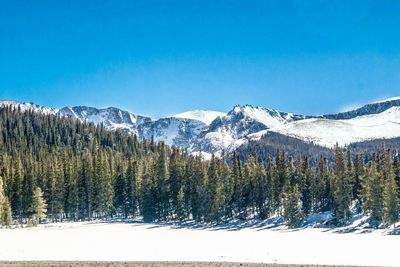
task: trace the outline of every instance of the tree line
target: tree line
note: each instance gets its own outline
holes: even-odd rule
[[[255,151],[244,162],[237,153],[204,160],[200,154],[193,155],[183,150],[150,140],[139,140],[136,136],[120,130],[113,131],[107,130],[101,125],[97,126],[51,115],[43,115],[29,111],[25,112],[10,107],[0,109],[0,224],[7,226],[13,223],[37,223],[46,218],[50,221],[122,218],[142,218],[147,222],[179,220],[194,220],[198,222],[213,223],[225,222],[233,219],[268,218],[275,215],[283,215],[289,227],[300,227],[308,214],[333,211],[335,217],[334,224],[341,225],[348,223],[354,212],[369,214],[376,226],[382,223],[394,223],[399,220],[400,170],[399,155],[383,146],[371,156],[366,157],[362,154],[352,155],[351,151],[335,147],[333,161],[322,156],[316,161],[300,155],[293,157],[282,151],[277,151],[274,157],[269,156],[259,157]]]

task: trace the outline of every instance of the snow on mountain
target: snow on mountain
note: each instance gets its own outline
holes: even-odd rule
[[[248,105],[241,106],[237,105],[225,116],[219,117],[212,122],[207,131],[201,133],[196,141],[191,148],[192,151],[204,151],[213,153],[220,152],[223,150],[231,151],[246,141],[243,137],[267,129],[281,127],[290,122],[305,118],[305,116],[288,113],[280,112],[276,110]]]
[[[38,105],[31,102],[19,102],[11,100],[3,100],[5,101],[0,101],[0,107],[11,107],[14,109],[18,109],[18,108],[23,112],[28,111],[32,111],[40,113],[46,115],[54,115],[56,114],[58,110],[44,106]]]
[[[194,111],[190,111],[174,115],[173,117],[178,118],[189,119],[201,121],[207,125],[210,125],[212,121],[213,121],[218,117],[222,117],[226,115],[226,113],[216,111],[198,110],[192,110]]]
[[[268,128],[272,128],[275,127],[280,126],[288,122],[300,119],[304,119],[305,117],[301,115],[295,115],[290,113],[280,112],[276,110],[272,109],[259,107],[250,105],[246,105],[242,106],[238,105],[230,112],[231,115],[235,114],[239,114],[239,116],[253,120],[263,124]]]
[[[102,124],[109,129],[123,129],[131,133],[137,134],[140,139],[144,139],[157,141],[162,141],[169,145],[173,145],[182,148],[188,148],[201,131],[205,130],[207,125],[201,121],[193,119],[172,117],[168,118],[162,118],[157,120],[153,120],[147,117],[132,114],[126,111],[115,108],[98,109],[90,107],[80,106],[75,107],[67,107],[60,110],[59,114],[65,116],[96,124]]]
[[[171,117],[169,118],[162,118],[158,120],[154,121],[148,121],[139,125],[138,126],[138,136],[143,139],[152,139],[155,141],[163,141],[167,144],[182,148],[188,148],[194,141],[199,134],[207,128],[206,124],[198,120]]]
[[[137,122],[141,120],[141,122],[150,120],[150,118],[143,117],[134,115],[126,111],[121,110],[117,108],[111,107],[104,109],[99,109],[91,107],[81,106],[74,107],[65,107],[59,110],[58,115],[72,118],[73,119],[78,119],[81,121],[85,121],[89,123],[93,123],[97,125],[102,124],[109,129],[123,129],[131,133],[137,133]]]
[[[126,111],[112,107],[104,109],[97,109],[92,107],[80,106],[75,107],[67,107],[60,110],[59,113],[61,116],[65,116],[96,124],[102,124],[109,129],[123,129],[128,132],[137,134],[140,139],[144,139],[157,141],[162,141],[169,145],[172,145],[183,148],[187,148],[197,135],[207,127],[206,124],[198,120],[170,117],[172,118],[162,118],[157,120],[153,120],[147,117],[132,114]]]
[[[400,107],[392,107],[382,113],[376,114],[365,115],[346,120],[333,120],[321,118],[313,118],[294,122],[281,127],[272,128],[271,131],[286,135],[327,147],[333,147],[337,142],[339,146],[345,146],[355,142],[365,141],[380,138],[392,138],[400,136]],[[254,138],[260,137],[260,134],[252,136]]]
[[[204,111],[192,113],[195,119],[171,117],[172,118],[162,118],[157,120],[153,120],[147,117],[132,114],[132,113],[113,107],[103,109],[99,109],[92,107],[83,106],[65,107],[59,110],[33,104],[34,103],[21,103],[14,101],[0,101],[0,107],[10,106],[14,108],[19,108],[23,111],[32,110],[44,114],[52,114],[98,125],[102,124],[105,128],[113,130],[118,129],[122,129],[133,134],[137,134],[140,139],[153,139],[156,141],[163,141],[167,144],[176,146],[182,148],[188,148],[198,135],[207,128],[207,124],[203,122],[204,120],[208,122],[213,118],[225,113],[215,112],[210,112]],[[189,115],[189,111],[186,115]]]
[[[330,119],[340,120],[345,119],[351,119],[360,116],[374,114],[378,114],[385,111],[391,107],[400,106],[400,97],[395,97],[373,103],[365,105],[359,108],[349,111],[336,114],[330,114],[322,116],[323,118]]]
[[[382,103],[392,101],[400,100],[400,96],[398,96],[396,97],[387,98],[385,99],[372,102],[374,103]]]

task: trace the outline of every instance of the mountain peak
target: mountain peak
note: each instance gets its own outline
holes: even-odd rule
[[[222,117],[226,115],[226,113],[216,111],[204,110],[192,110],[194,111],[189,111],[177,114],[172,117],[178,118],[187,119],[197,120],[202,122],[206,124],[206,125],[210,125],[212,121],[213,121],[218,117]]]
[[[228,116],[237,116],[249,119],[256,121],[265,125],[269,128],[277,124],[285,123],[285,118],[282,117],[287,113],[282,113],[276,110],[247,104],[245,105],[236,105],[228,114]]]
[[[242,105],[238,104],[234,106],[232,110],[234,112],[240,112],[252,110],[270,110],[270,109],[253,105],[249,104],[246,104]]]

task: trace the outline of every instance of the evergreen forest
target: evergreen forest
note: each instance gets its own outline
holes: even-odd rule
[[[347,225],[354,212],[368,214],[375,225],[396,223],[399,219],[400,177],[400,156],[392,149],[383,145],[371,155],[355,154],[348,148],[334,147],[332,159],[322,156],[315,160],[310,160],[314,155],[295,155],[279,149],[272,155],[264,154],[260,156],[255,151],[245,158],[235,152],[206,160],[199,154],[195,154],[151,140],[139,140],[136,136],[120,130],[111,131],[103,127],[59,117],[4,107],[0,109],[0,224],[4,226],[23,223],[33,224],[50,222],[121,218],[128,219],[137,218],[147,222],[180,221],[193,220],[200,223],[220,223],[232,220],[264,219],[281,214],[290,228],[301,227],[309,214],[333,211],[334,219],[331,223],[335,225]]]

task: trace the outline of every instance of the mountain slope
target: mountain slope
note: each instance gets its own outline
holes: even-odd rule
[[[203,151],[211,153],[216,153],[225,150],[229,151],[233,150],[240,145],[247,141],[243,138],[250,134],[262,131],[267,129],[281,127],[290,122],[304,119],[306,117],[302,115],[297,115],[289,113],[280,112],[276,110],[248,105],[241,106],[237,105],[225,116],[219,117],[213,121],[208,129],[200,134],[196,141],[191,148],[192,151]]]
[[[194,141],[200,132],[204,131],[207,127],[207,125],[199,120],[187,119],[171,117],[172,118],[164,118],[154,121],[149,120],[144,123],[138,125],[137,131],[139,138],[157,141],[163,141],[167,144],[182,148],[188,148]]]
[[[111,107],[104,109],[97,109],[92,107],[80,106],[75,107],[65,107],[59,110],[57,114],[61,116],[68,117],[72,119],[77,119],[91,123],[98,124],[103,124],[106,128],[113,129],[123,129],[128,132],[137,134],[136,125],[150,120],[150,118],[139,116],[134,115],[126,111]]]
[[[279,128],[271,129],[273,131],[286,135],[294,137],[328,147],[332,147],[337,143],[341,146],[345,146],[357,142],[381,138],[392,138],[400,136],[400,107],[392,107],[381,113],[364,115],[345,120],[335,120],[314,118],[295,122]]]
[[[385,111],[391,107],[400,106],[400,97],[395,97],[373,103],[365,105],[357,109],[349,111],[336,114],[334,114],[324,115],[323,117],[327,119],[342,120],[347,119],[351,119],[360,116],[375,114],[378,114]]]

